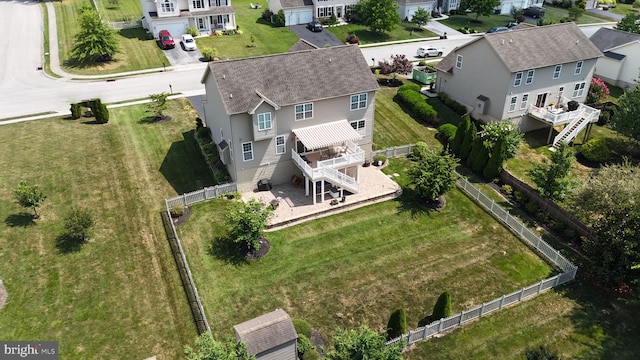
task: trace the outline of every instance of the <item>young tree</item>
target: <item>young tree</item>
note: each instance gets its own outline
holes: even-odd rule
[[[467,164],[476,172],[481,172],[485,167],[489,159],[489,153],[487,148],[485,147],[481,137],[476,137],[473,144],[470,155],[467,160]]]
[[[214,340],[210,332],[205,332],[195,339],[195,349],[188,345],[185,345],[184,352],[187,360],[255,360],[255,356],[249,356],[246,344],[243,342],[236,342],[235,339],[228,338],[225,344]]]
[[[400,342],[390,346],[386,346],[386,340],[385,336],[375,333],[365,325],[358,330],[353,330],[349,331],[342,329],[337,329],[337,333],[333,340],[333,350],[326,354],[325,360],[348,360],[359,359],[392,360],[402,360],[402,343]]]
[[[430,201],[434,201],[441,196],[454,187],[457,177],[454,171],[457,164],[457,159],[447,153],[438,154],[430,150],[421,161],[415,164],[409,171],[409,177],[416,191],[421,198]]]
[[[230,227],[229,231],[229,235],[234,242],[246,244],[249,249],[259,250],[260,246],[260,239],[263,235],[268,220],[273,213],[271,208],[265,206],[255,199],[252,199],[247,202],[239,201],[234,201],[225,215],[225,222]]]
[[[426,25],[429,21],[430,20],[430,16],[429,12],[425,9],[421,7],[418,7],[418,8],[415,12],[411,20],[411,22],[415,24],[419,27]]]
[[[387,326],[387,340],[391,340],[401,336],[407,332],[406,315],[405,311],[401,306],[392,313],[389,319]]]
[[[505,146],[505,142],[503,138],[499,138],[497,142],[494,146],[490,157],[487,164],[483,170],[483,175],[488,179],[493,179],[497,177],[502,169],[502,165],[504,160]]]
[[[87,242],[89,238],[90,232],[95,223],[91,211],[87,209],[78,207],[74,207],[67,215],[64,220],[64,227],[67,235],[68,235],[83,242]]]
[[[74,44],[72,48],[71,53],[79,62],[83,63],[101,61],[110,61],[113,55],[118,52],[119,46],[116,32],[100,19],[99,13],[92,9],[83,10],[79,17],[80,31],[76,34]]]
[[[39,189],[37,185],[30,185],[24,180],[19,183],[18,187],[14,190],[14,194],[17,202],[20,206],[33,209],[34,213],[34,219],[39,219],[40,217],[37,212],[37,208],[40,207],[46,198],[42,191]]]
[[[559,356],[544,346],[541,345],[540,347],[532,349],[525,350],[525,355],[527,360],[560,360]]]
[[[477,128],[475,124],[471,123],[467,130],[461,149],[459,157],[462,161],[466,161],[471,153],[471,149],[475,140],[477,136]]]
[[[448,291],[444,291],[438,298],[432,312],[431,320],[434,321],[444,318],[450,317],[452,314],[452,310],[451,295]]]
[[[636,141],[640,141],[640,85],[632,89],[627,90],[619,97],[618,102],[619,109],[615,113],[611,121],[612,126],[615,130],[636,140]]]
[[[609,89],[602,79],[593,76],[589,90],[587,96],[586,103],[591,104],[595,104],[600,102],[607,97],[610,93]]]
[[[372,32],[382,32],[391,31],[401,20],[397,11],[398,7],[393,0],[360,0],[354,7],[353,11],[365,26],[369,27]]]
[[[568,9],[568,17],[573,21],[577,21],[585,12],[586,11],[584,7],[580,7],[580,6],[575,5]]]
[[[616,29],[633,33],[640,34],[640,24],[636,22],[636,16],[637,16],[635,12],[629,12],[619,21],[615,27]]]
[[[569,177],[573,163],[574,153],[573,149],[567,143],[561,143],[559,147],[550,156],[550,162],[537,163],[528,173],[531,177],[533,182],[536,184],[541,195],[550,199],[557,201],[562,201],[567,193],[573,185],[572,181]]]
[[[476,20],[478,20],[479,16],[488,16],[492,14],[494,8],[500,5],[500,0],[461,0],[459,7],[459,9],[468,9],[472,12],[476,14]]]
[[[516,154],[524,138],[524,134],[520,131],[508,120],[503,120],[503,121],[485,124],[481,125],[482,131],[481,136],[489,152],[493,150],[494,146],[501,137],[503,139],[505,147],[503,157],[504,161],[513,158]]]
[[[511,16],[513,17],[514,21],[519,23],[523,21],[521,20],[524,19],[524,13],[525,9],[521,7],[518,7],[512,6],[510,12]]]
[[[168,109],[168,104],[167,99],[169,94],[165,92],[161,92],[163,93],[149,95],[149,99],[151,100],[148,104],[148,112],[152,113],[157,120],[162,119],[164,110]]]
[[[461,122],[457,128],[451,147],[454,154],[459,155],[461,151],[463,142],[468,129],[471,125],[471,123],[469,115],[464,115]]]

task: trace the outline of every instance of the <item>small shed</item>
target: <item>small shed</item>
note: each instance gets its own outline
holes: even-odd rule
[[[255,356],[257,360],[297,360],[297,345],[296,347],[297,334],[290,317],[286,312],[281,309],[276,309],[275,311],[268,313],[234,326],[234,329],[237,341],[242,341],[247,345],[249,356]]]

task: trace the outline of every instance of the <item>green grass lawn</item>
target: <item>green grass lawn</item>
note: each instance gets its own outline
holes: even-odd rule
[[[623,16],[630,12],[636,13],[637,14],[638,13],[638,9],[634,9],[632,4],[617,3],[615,8],[609,8],[609,10],[608,11],[616,14],[623,15]]]
[[[142,17],[142,11],[140,1],[132,0],[96,0],[99,12],[107,21],[114,22],[138,20]]]
[[[212,180],[191,136],[195,115],[186,100],[172,101],[167,114],[173,116],[173,121],[154,124],[139,123],[146,115],[144,106],[111,109],[111,121],[105,125],[88,124],[85,120],[50,119],[0,126],[0,165],[3,169],[0,178],[0,255],[0,274],[9,294],[6,305],[0,312],[0,338],[6,340],[58,340],[62,359],[143,359],[157,354],[159,360],[181,358],[183,345],[195,337],[195,327],[160,218],[164,198],[212,184]],[[63,237],[63,218],[72,206],[82,206],[92,210],[96,220],[95,232],[90,242],[78,249]],[[29,211],[19,207],[14,200],[12,191],[22,179],[38,185],[48,197],[40,210],[42,218],[33,222]]]
[[[122,30],[118,32],[120,51],[114,55],[114,61],[95,65],[81,65],[74,59],[70,58],[70,53],[73,46],[75,34],[80,30],[77,20],[79,11],[85,0],[69,0],[62,2],[55,2],[58,37],[58,42],[61,66],[66,72],[83,75],[107,74],[153,68],[161,68],[163,63],[169,63],[165,56],[154,40],[148,40],[144,29],[140,28],[136,29]]]
[[[418,28],[415,24],[407,22],[402,22],[389,32],[381,33],[370,31],[368,27],[360,24],[351,24],[326,28],[325,31],[329,31],[341,41],[346,41],[346,37],[351,34],[354,34],[358,36],[360,40],[360,44],[367,44],[394,41],[416,39],[416,40],[428,37],[436,37],[438,35],[426,29]]]
[[[453,15],[446,19],[438,21],[456,30],[462,27],[467,27],[475,30],[478,32],[485,32],[493,27],[502,26],[506,26],[508,23],[513,21],[512,17],[508,15],[497,15],[481,16],[478,18],[479,22],[475,22],[476,15],[472,13],[467,15]]]
[[[553,20],[559,22],[561,18],[566,18],[568,15],[568,10],[563,8],[551,6],[545,3],[545,20]],[[587,12],[585,12],[582,16],[577,19],[576,24],[586,24],[608,22],[613,20],[610,18]]]

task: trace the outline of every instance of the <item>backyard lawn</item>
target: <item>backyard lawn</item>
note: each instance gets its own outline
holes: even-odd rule
[[[140,1],[132,0],[95,0],[99,11],[106,21],[112,22],[129,21],[134,21],[142,18],[142,11]]]
[[[171,109],[166,111],[174,120],[153,124],[138,123],[146,116],[144,106],[111,109],[111,121],[105,125],[89,124],[85,120],[51,119],[0,126],[0,165],[2,169],[0,185],[0,255],[0,277],[9,292],[7,302],[0,312],[0,340],[59,340],[61,359],[144,359],[156,354],[160,360],[181,358],[183,344],[192,341],[196,334],[195,327],[160,218],[164,198],[212,184],[212,178],[200,157],[192,136],[195,114],[186,100],[171,101]],[[63,236],[63,218],[72,206],[84,206],[92,211],[96,219],[95,232],[90,241],[79,249]],[[22,179],[39,186],[48,197],[39,211],[43,218],[34,222],[30,211],[19,207],[13,198],[13,190]]]

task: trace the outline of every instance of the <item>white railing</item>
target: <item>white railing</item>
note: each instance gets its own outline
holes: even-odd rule
[[[206,201],[210,199],[217,198],[226,193],[237,191],[237,183],[229,183],[227,184],[218,185],[211,187],[206,187],[200,190],[195,191],[183,194],[179,196],[165,200],[168,208],[170,209],[174,206],[186,206],[197,203]]]
[[[588,124],[597,120],[600,114],[600,110],[595,109],[585,105],[581,104],[579,109],[580,111],[580,116],[574,119],[554,138],[553,145],[557,146],[560,141],[569,142],[575,138]],[[564,137],[567,133],[569,136],[565,138]]]
[[[539,118],[546,120],[554,125],[558,125],[572,121],[576,116],[580,116],[583,111],[575,111],[569,112],[565,111],[563,112],[555,113],[544,108],[541,108],[534,105],[530,105],[528,113],[533,116]]]
[[[359,192],[359,185],[356,179],[338,171],[330,167],[321,167],[313,168],[303,160],[301,156],[292,149],[292,159],[295,163],[311,181],[315,181],[326,180],[354,192]]]

